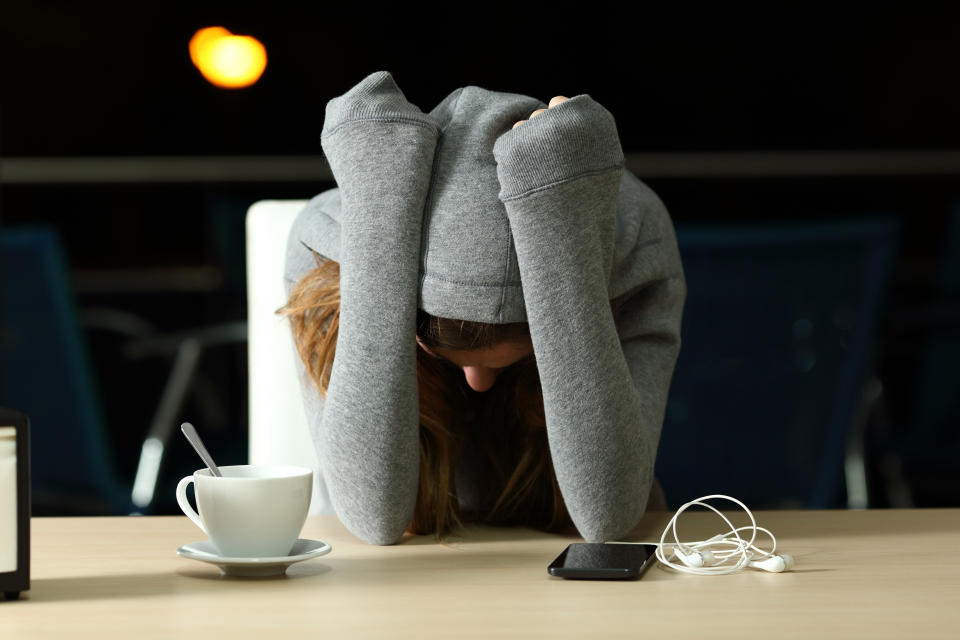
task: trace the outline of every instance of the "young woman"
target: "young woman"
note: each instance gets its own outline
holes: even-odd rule
[[[686,289],[672,223],[663,202],[626,168],[613,116],[587,94],[552,99],[549,105],[531,97],[470,86],[455,90],[428,114],[408,102],[389,72],[379,70],[328,103],[320,141],[338,186],[314,197],[297,218],[289,238],[286,273],[289,318],[299,356],[305,406],[322,473],[336,514],[350,531],[371,544],[395,544],[405,533],[447,536],[465,522],[529,526],[549,531],[577,531],[588,542],[619,539],[635,526],[657,493],[653,470],[669,385],[680,346],[680,325]]]

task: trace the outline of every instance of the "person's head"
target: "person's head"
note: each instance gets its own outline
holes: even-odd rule
[[[459,369],[470,388],[478,392],[489,391],[502,371],[518,363],[532,361],[535,356],[528,323],[492,324],[438,317],[419,309],[417,316],[417,331],[416,340],[421,350],[452,368]]]
[[[486,511],[471,516],[489,524],[524,524],[555,532],[567,530],[572,526],[553,471],[548,444],[540,383],[527,322],[497,324],[465,321],[433,316],[419,308],[417,315],[417,371],[420,413],[420,478],[414,518],[409,530],[417,534],[434,533],[438,541],[462,525],[454,472],[467,432],[482,432],[486,435],[470,453],[486,477],[478,490],[490,493],[479,502],[494,505]],[[279,312],[289,318],[297,351],[318,391],[326,398],[336,349],[340,311],[339,264],[318,258],[318,266],[295,285],[287,304]],[[485,393],[468,393],[467,388]]]

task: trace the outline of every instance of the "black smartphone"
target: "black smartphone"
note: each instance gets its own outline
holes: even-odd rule
[[[637,579],[655,561],[657,544],[647,544],[571,543],[547,568],[550,575],[571,579]]]

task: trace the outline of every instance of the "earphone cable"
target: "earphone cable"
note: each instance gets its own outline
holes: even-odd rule
[[[754,562],[762,561],[775,556],[777,544],[775,536],[768,529],[758,526],[750,509],[742,502],[732,497],[720,494],[711,494],[686,503],[679,508],[664,529],[658,543],[620,543],[625,544],[656,544],[656,558],[664,565],[677,571],[699,575],[719,575],[737,572]],[[730,531],[716,535],[706,540],[681,542],[677,530],[677,521],[682,513],[691,506],[700,506],[712,510],[726,523]],[[736,528],[726,516],[705,500],[724,499],[734,502],[746,512],[752,524]],[[768,552],[755,544],[758,531],[770,536],[772,547]],[[741,530],[750,532],[749,540],[745,540],[740,534]],[[674,542],[666,542],[667,534],[672,531]],[[673,562],[681,559],[680,554],[688,559],[688,563]],[[671,553],[667,557],[667,547]],[[729,563],[735,557],[736,562]]]

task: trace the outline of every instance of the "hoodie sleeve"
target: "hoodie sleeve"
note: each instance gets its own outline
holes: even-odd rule
[[[644,282],[620,297],[619,330],[608,297],[619,186],[625,163],[613,116],[587,94],[578,95],[542,112],[499,137],[494,144],[501,198],[506,208],[516,249],[528,320],[542,386],[549,446],[558,483],[574,525],[588,543],[620,539],[637,523],[646,510],[666,398],[680,344],[680,322],[685,290],[675,238],[665,210],[645,222],[641,233],[650,235],[635,248],[650,254]]]
[[[394,544],[403,534],[413,518],[419,470],[418,399],[415,332],[417,285],[422,219],[439,129],[434,120],[406,100],[388,71],[373,72],[346,93],[328,101],[320,142],[341,193],[340,277],[340,327],[326,401],[307,403],[310,428],[335,513],[352,533],[371,544]]]

